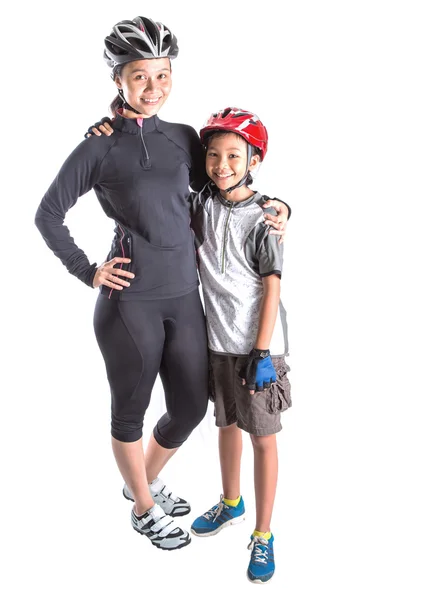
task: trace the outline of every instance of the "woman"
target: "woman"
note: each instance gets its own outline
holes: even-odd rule
[[[190,543],[190,534],[175,525],[172,516],[189,513],[188,502],[171,494],[157,476],[166,463],[205,416],[208,398],[207,344],[203,310],[199,295],[194,249],[186,200],[190,186],[198,191],[205,183],[203,150],[196,132],[189,126],[161,121],[156,115],[171,91],[171,60],[178,55],[177,40],[166,26],[143,17],[117,23],[105,41],[105,56],[120,96],[114,104],[122,105],[113,122],[113,136],[84,140],[67,159],[37,210],[36,223],[47,244],[71,272],[91,287],[100,287],[101,291],[96,305],[94,323],[97,340],[105,361],[112,398],[112,446],[118,466],[126,484],[123,494],[134,502],[131,518],[134,529],[148,537],[155,546],[169,550],[181,548]],[[90,263],[84,252],[77,247],[63,222],[67,211],[90,189],[94,189],[105,214],[116,221],[115,237],[107,260],[99,267]],[[142,444],[142,424],[157,374],[162,378],[167,410],[155,427],[144,458]]]

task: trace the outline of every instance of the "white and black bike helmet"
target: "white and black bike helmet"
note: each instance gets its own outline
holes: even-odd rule
[[[112,70],[113,77],[115,67],[134,61],[144,59],[167,58],[172,59],[176,58],[178,54],[178,50],[177,39],[167,27],[163,24],[144,17],[139,16],[130,21],[127,20],[119,22],[113,28],[111,32],[105,39],[105,44],[104,57],[108,65]]]

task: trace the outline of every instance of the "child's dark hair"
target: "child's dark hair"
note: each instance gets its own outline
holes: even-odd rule
[[[257,155],[261,158],[261,154],[260,149],[253,145],[248,143],[243,137],[237,133],[233,131],[218,130],[216,131],[212,131],[205,137],[204,141],[205,149],[207,150],[211,140],[214,138],[218,138],[223,137],[229,134],[234,134],[247,143],[252,149],[252,153],[251,157]],[[248,173],[245,185],[249,186],[253,183],[253,179],[250,172]]]

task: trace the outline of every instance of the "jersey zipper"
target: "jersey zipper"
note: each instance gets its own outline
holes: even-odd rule
[[[232,203],[229,209],[226,221],[224,231],[224,235],[222,252],[221,259],[221,272],[225,274],[225,257],[226,247],[228,232],[228,225],[230,216],[234,205]]]
[[[147,170],[151,168],[151,161],[143,135],[143,128],[144,127],[140,126],[140,132],[142,145],[143,151],[145,154],[145,160],[144,169]]]

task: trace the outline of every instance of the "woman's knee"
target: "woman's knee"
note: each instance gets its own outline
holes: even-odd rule
[[[181,446],[203,419],[206,413],[206,406],[185,413],[180,415],[166,414],[161,417],[154,430],[154,437],[159,444],[166,448],[175,448]]]
[[[203,420],[206,414],[208,405],[208,397],[205,397],[203,401],[194,406],[193,410],[190,416],[190,422],[192,426],[192,430]]]
[[[119,441],[124,442],[135,442],[142,438],[143,420],[131,420],[127,421],[119,418],[112,414],[111,431],[112,437]]]

